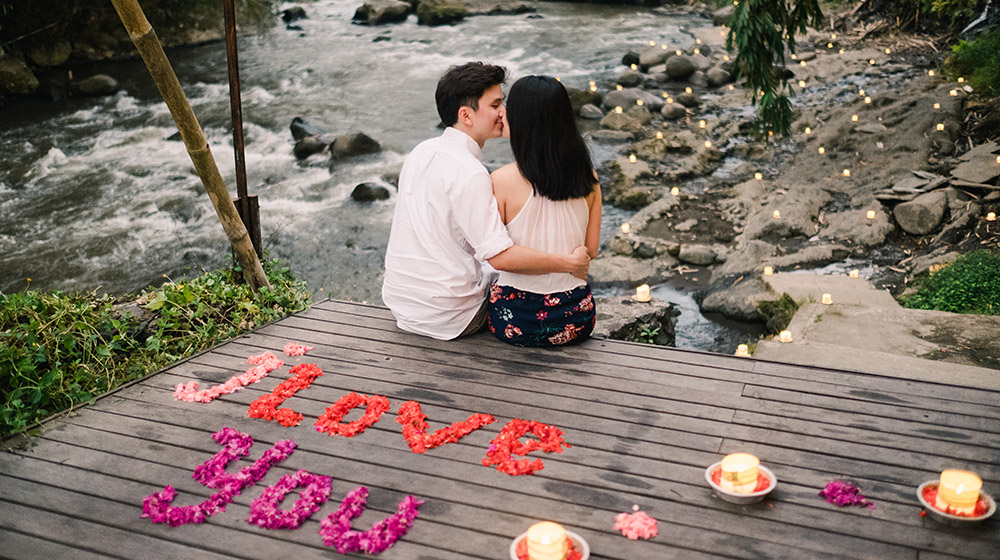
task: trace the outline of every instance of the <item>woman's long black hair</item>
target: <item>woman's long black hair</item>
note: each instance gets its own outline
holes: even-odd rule
[[[563,200],[586,197],[593,191],[595,180],[594,170],[588,149],[578,130],[568,94],[562,84],[554,78],[546,76],[527,76],[514,83],[509,92],[506,111],[510,132],[510,142],[515,160],[525,178],[530,182],[537,193],[552,200]]]

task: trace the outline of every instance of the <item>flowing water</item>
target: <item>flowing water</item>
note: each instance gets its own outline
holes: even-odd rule
[[[514,77],[535,73],[558,75],[566,84],[582,88],[592,79],[603,89],[612,88],[623,54],[652,41],[687,49],[694,39],[682,29],[709,24],[698,17],[656,15],[647,8],[541,2],[537,14],[472,17],[455,26],[419,27],[413,17],[403,24],[375,27],[351,25],[350,19],[361,0],[324,0],[304,5],[310,18],[296,22],[297,30],[279,26],[261,36],[240,38],[239,49],[249,191],[259,196],[265,250],[289,264],[318,296],[379,303],[382,264],[394,200],[359,205],[348,196],[356,184],[368,181],[389,185],[385,178],[397,173],[405,154],[421,141],[440,133],[432,95],[438,76],[452,64],[481,59],[506,66]],[[177,280],[226,263],[229,253],[222,229],[181,142],[169,139],[177,130],[140,60],[73,68],[78,78],[102,71],[121,81],[123,92],[107,98],[77,98],[56,102],[29,101],[5,109],[0,118],[0,292],[34,288],[124,293],[162,282],[164,275]],[[225,48],[221,43],[174,50],[168,54],[207,135],[226,182],[235,193]],[[288,124],[297,116],[336,135],[360,130],[383,144],[382,154],[333,163],[320,154],[297,163]],[[694,331],[680,336],[677,345],[714,350],[723,328],[701,317],[695,307],[681,305]],[[491,169],[512,159],[503,140],[488,142],[484,160]],[[608,207],[604,231],[611,232],[627,215]],[[615,147],[592,144],[596,161],[610,158]]]

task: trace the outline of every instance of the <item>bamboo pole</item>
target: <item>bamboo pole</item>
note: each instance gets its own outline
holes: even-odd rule
[[[177,126],[188,153],[212,203],[243,272],[244,281],[257,293],[261,287],[271,288],[254,249],[248,232],[241,220],[230,195],[223,181],[202,129],[154,31],[136,0],[111,0],[132,40],[146,65]]]

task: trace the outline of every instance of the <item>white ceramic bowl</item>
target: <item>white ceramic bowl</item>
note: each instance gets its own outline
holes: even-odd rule
[[[928,503],[923,496],[923,490],[928,486],[935,486],[940,483],[938,480],[931,480],[920,485],[917,490],[917,496],[924,509],[930,517],[943,524],[954,526],[963,526],[982,522],[990,517],[995,513],[997,508],[996,501],[987,493],[980,491],[980,498],[986,500],[989,505],[987,512],[984,515],[976,517],[966,516],[959,516],[947,513],[938,509],[932,504]]]
[[[721,468],[721,461],[707,467],[705,471],[705,478],[717,496],[725,501],[736,504],[747,505],[757,503],[761,501],[771,492],[776,488],[778,482],[776,477],[772,471],[762,465],[758,467],[770,480],[770,485],[765,489],[757,492],[749,493],[738,493],[726,490],[713,482],[711,474],[714,469]]]
[[[582,556],[582,560],[589,560],[590,551],[588,543],[579,535],[573,532],[567,530],[566,533],[567,537],[573,540],[575,549],[581,552]],[[527,532],[524,532],[513,540],[509,549],[510,560],[518,560],[516,553],[517,544],[523,539],[526,538]]]

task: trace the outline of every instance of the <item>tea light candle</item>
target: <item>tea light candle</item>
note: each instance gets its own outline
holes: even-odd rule
[[[630,154],[628,160],[629,158],[630,163],[636,163],[637,159],[636,155],[634,154]]]
[[[679,56],[683,54],[681,50],[680,49],[676,49],[678,50],[675,50],[675,55]]]
[[[807,64],[805,60],[801,60],[803,61],[800,61],[800,65],[802,66],[806,66]]]
[[[852,269],[854,270],[849,271],[849,277],[855,279],[859,278],[859,270],[855,269]]]
[[[664,92],[661,94],[664,99],[668,99],[669,97],[669,93],[665,92]]]
[[[844,169],[842,173],[844,177],[849,177],[851,176],[851,172],[850,169]]]
[[[891,53],[891,50],[888,48],[887,47],[884,51],[887,55]]]
[[[702,120],[700,121],[699,122],[699,128],[703,129],[706,128],[707,124],[706,121]]]
[[[775,219],[779,219],[781,218],[781,214],[779,210],[778,211],[777,209],[772,212],[772,217]]]
[[[621,232],[626,234],[629,233],[630,229],[630,224],[628,223],[624,223],[620,225]]]
[[[663,134],[661,131],[657,131],[656,134],[656,138],[659,139],[663,139]]]
[[[872,100],[870,96],[866,96],[864,100],[864,103],[867,104],[871,104]]]
[[[789,343],[793,342],[792,333],[788,330],[782,330],[779,334],[779,342],[784,343]]]
[[[700,48],[697,48],[697,47],[693,49],[693,54],[700,54]]]
[[[832,295],[828,293],[823,293],[821,297],[821,304],[826,305],[830,305],[833,303],[832,299]]]
[[[969,515],[973,513],[982,485],[982,481],[980,477],[969,471],[954,469],[947,469],[941,473],[935,507],[942,510],[950,508],[961,514]]]
[[[696,38],[695,42],[697,43],[695,44],[702,44],[702,40],[700,38]]]
[[[636,103],[638,106],[642,106],[644,105],[644,101],[642,99],[638,99],[637,98]]]
[[[834,46],[832,42],[828,42],[827,44],[827,48],[830,49],[832,49]]]
[[[724,61],[730,61],[730,58],[728,54],[724,55],[723,56]]]
[[[670,194],[673,196],[679,196],[679,188],[675,186],[670,189]]]
[[[732,91],[736,88],[735,87],[733,84],[729,84],[728,87],[729,90]]]
[[[685,90],[686,93],[691,94],[693,91],[694,90],[690,87],[686,87]]]
[[[875,210],[868,210],[866,214],[866,218],[870,220],[875,219],[876,215],[876,214]]]
[[[740,357],[749,357],[749,349],[747,344],[739,344],[736,350],[734,355]]]
[[[800,80],[798,83],[798,84],[800,88],[804,88],[806,87],[806,83],[804,80]]]
[[[762,173],[758,172],[754,174],[754,179],[759,181],[763,179],[763,177]]]
[[[623,111],[621,106],[616,106],[615,109],[615,113],[621,114]]]
[[[996,163],[999,164],[1000,164],[1000,156],[999,154],[996,158]]]
[[[938,123],[936,126],[936,130],[941,131],[942,131],[946,128],[945,127],[944,123]]]
[[[936,102],[933,105],[933,107],[935,110],[940,109],[941,106],[940,103]]]
[[[841,55],[845,53],[845,49],[841,48],[840,50],[839,48],[839,54],[841,54]]]
[[[853,114],[851,117],[851,121],[854,122],[858,122],[859,118],[860,117],[856,114]]]
[[[705,148],[711,148],[712,146],[712,142],[706,140],[704,143]]]
[[[666,102],[671,104],[674,103],[674,99],[673,98],[668,96],[666,99]]]
[[[859,91],[859,97],[864,97],[865,95],[865,90],[861,89]]]
[[[805,131],[804,131],[807,135],[811,134],[811,128],[809,127],[805,127]]]
[[[832,34],[831,35],[831,39],[835,40],[837,39],[837,35],[834,33]]]
[[[875,65],[876,63],[875,59],[869,59],[869,64],[871,65]]]
[[[934,77],[933,76],[935,75],[935,71],[932,69],[928,71],[928,76]]]
[[[988,212],[985,217],[986,222],[987,221],[991,221],[991,222],[996,220],[996,213],[994,212]]]
[[[790,58],[794,60],[797,60],[797,54],[794,54],[794,53],[790,55]]]
[[[667,50],[668,48],[669,47],[665,44],[661,44],[661,49],[663,50]]]
[[[964,83],[964,77],[958,77],[957,80],[958,83]]]
[[[621,91],[623,90],[623,86],[621,84],[617,84],[616,86],[616,90]]]
[[[952,96],[956,96],[958,95],[958,91],[955,89],[953,89],[949,91],[949,95]]]
[[[825,148],[821,146],[821,147],[818,148],[818,153],[822,155],[823,154],[825,154]]]
[[[651,300],[650,292],[650,288],[647,284],[643,284],[636,288],[636,293],[634,297],[635,300],[641,302],[647,302]]]
[[[759,458],[751,454],[745,453],[734,453],[726,456],[722,459],[721,466],[720,487],[726,491],[741,493],[751,493],[756,485],[759,463]]]
[[[649,41],[649,46],[656,46],[656,41],[652,40]]]
[[[592,92],[596,92],[597,90],[597,86],[592,84],[592,85],[589,86],[589,90]]]
[[[565,530],[562,526],[552,522],[541,522],[533,525],[529,528],[526,535],[528,556],[529,560],[563,560],[568,553],[569,545]]]
[[[768,266],[764,266],[763,271],[764,276],[772,276],[774,275],[774,271],[773,266],[767,265]]]
[[[630,65],[631,70],[636,70],[638,69],[637,65],[633,63],[633,64]]]

